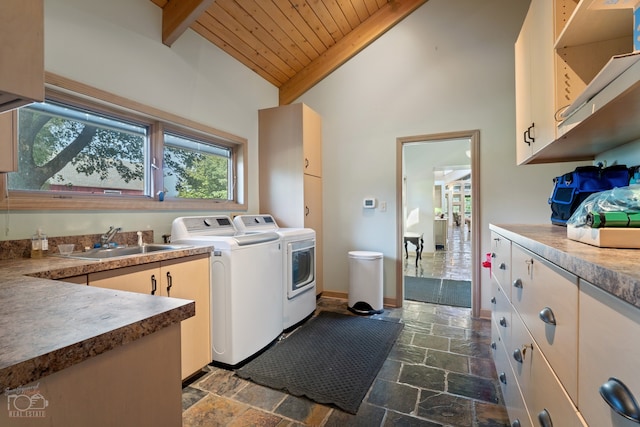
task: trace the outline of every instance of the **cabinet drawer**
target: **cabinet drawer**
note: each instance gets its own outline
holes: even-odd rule
[[[569,395],[576,404],[578,399],[577,384],[578,278],[536,256],[517,245],[512,245],[512,304],[558,377]]]
[[[512,310],[511,305],[506,296],[501,286],[494,280],[492,280],[492,295],[491,299],[492,305],[492,316],[493,322],[496,326],[502,340],[507,348],[511,346],[511,314]]]
[[[528,427],[533,426],[530,419],[513,371],[509,362],[506,348],[503,343],[498,330],[499,326],[492,322],[492,347],[493,357],[505,406],[511,422],[519,421],[521,427]]]
[[[546,424],[567,427],[582,427],[586,426],[569,396],[554,373],[537,344],[533,340],[519,316],[514,312],[512,319],[512,334],[513,348],[507,352],[514,374],[519,384],[524,401],[534,425],[544,425],[538,418],[545,412],[553,424]],[[522,361],[517,361],[515,355],[516,350],[520,351]]]
[[[637,359],[640,352],[640,309],[620,300],[587,282],[580,280],[580,300],[579,319],[580,323],[579,342],[579,409],[590,426],[607,427],[611,426],[622,427],[639,426],[613,411],[600,395],[599,388],[612,377],[618,378],[640,403],[640,364]]]
[[[503,288],[507,293],[508,300],[511,298],[510,292],[511,270],[510,266],[511,254],[511,241],[492,231],[491,236],[491,254],[492,258],[491,265],[492,276]]]

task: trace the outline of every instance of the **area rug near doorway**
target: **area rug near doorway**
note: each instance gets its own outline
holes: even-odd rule
[[[422,302],[446,305],[469,308],[471,307],[471,281],[464,281],[447,279],[404,276],[404,285],[405,299]]]
[[[262,354],[236,371],[236,375],[262,385],[285,391],[296,396],[304,396],[318,403],[333,405],[347,412],[355,414],[404,325],[396,321],[377,319],[323,311],[301,326],[286,338],[278,342]]]

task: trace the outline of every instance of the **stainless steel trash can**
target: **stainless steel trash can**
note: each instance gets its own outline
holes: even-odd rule
[[[353,313],[366,315],[383,313],[383,254],[379,252],[359,251],[349,251],[349,278],[348,309]]]

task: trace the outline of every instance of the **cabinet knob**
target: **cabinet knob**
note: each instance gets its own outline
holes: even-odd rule
[[[522,351],[518,348],[513,351],[513,359],[520,363],[523,363],[523,355]]]
[[[599,389],[599,393],[605,401],[615,412],[623,417],[636,423],[640,424],[640,408],[632,393],[623,382],[614,377],[610,377],[608,381],[601,385]]]
[[[553,423],[552,422],[551,417],[547,409],[543,409],[542,411],[538,413],[538,420],[541,426],[542,427],[553,427]]]
[[[499,269],[504,270],[506,270],[506,265],[504,262],[499,264]]]
[[[491,344],[490,345],[493,350],[496,350],[497,346],[496,342],[491,342]]]
[[[507,325],[506,319],[505,317],[501,317],[499,321],[499,324],[504,327],[508,326]]]
[[[513,281],[513,286],[517,288],[521,289],[523,288],[523,284],[521,279],[517,279]]]
[[[539,318],[545,323],[551,325],[556,325],[556,320],[553,312],[551,308],[549,307],[544,307],[539,313]]]
[[[511,427],[521,427],[521,423],[519,419],[517,419],[512,422]]]
[[[499,381],[506,385],[507,383],[506,375],[505,372],[501,372],[499,375]]]
[[[496,304],[496,298],[494,297],[492,297],[490,301],[492,304]]]
[[[496,258],[496,254],[495,253],[491,253],[491,257],[494,258]]]

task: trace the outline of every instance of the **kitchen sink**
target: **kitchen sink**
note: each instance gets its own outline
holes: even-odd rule
[[[120,257],[148,254],[163,251],[186,249],[193,247],[188,245],[166,244],[147,244],[140,246],[126,246],[110,248],[98,248],[83,252],[73,253],[67,256],[59,255],[67,258],[97,260],[102,260]]]

